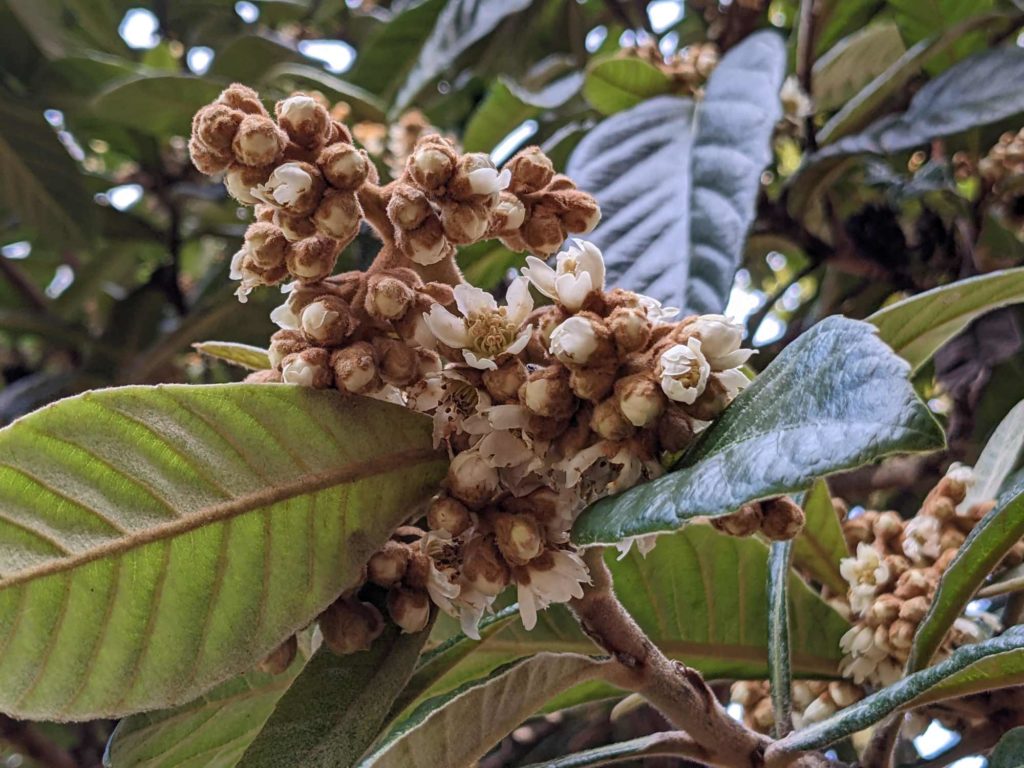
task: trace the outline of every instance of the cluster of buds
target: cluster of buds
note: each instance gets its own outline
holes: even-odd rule
[[[1007,132],[1001,135],[998,141],[978,163],[977,170],[992,193],[994,210],[1007,225],[1014,230],[1018,238],[1024,238],[1024,187],[1021,183],[1021,179],[1024,174],[1024,127],[1017,132]]]
[[[624,58],[638,58],[652,64],[669,78],[673,85],[674,92],[692,96],[699,96],[707,79],[719,62],[719,49],[713,42],[694,43],[673,54],[663,55],[655,40],[646,40],[638,45],[624,48],[617,55]]]
[[[239,203],[255,207],[256,220],[246,232],[244,245],[232,259],[232,278],[240,281],[238,296],[243,299],[256,286],[278,284],[289,277],[302,282],[317,282],[332,274],[340,251],[357,236],[364,213],[357,193],[365,182],[375,183],[376,171],[365,152],[354,147],[349,129],[331,117],[326,106],[312,96],[299,93],[276,103],[275,119],[270,117],[255,91],[236,83],[225,90],[217,100],[196,113],[189,148],[195,165],[201,172],[212,175],[223,172],[226,189]]]
[[[721,532],[738,537],[745,537],[759,533],[773,541],[783,541],[795,538],[803,528],[805,523],[805,515],[802,509],[789,497],[784,496],[757,502],[748,503],[733,513],[711,519],[711,525]]]
[[[815,681],[797,680],[792,683],[791,696],[793,726],[798,729],[820,722],[863,698],[864,689],[846,680],[830,681]],[[770,694],[769,681],[744,681],[734,682],[730,690],[730,701],[743,707],[743,722],[754,731],[767,734],[771,732],[776,722]]]
[[[849,585],[848,599],[850,616],[855,624],[840,641],[845,655],[840,672],[858,684],[889,685],[901,678],[918,626],[930,607],[943,572],[950,564],[968,534],[995,502],[988,501],[958,512],[972,478],[971,469],[960,465],[954,465],[931,491],[914,517],[905,521],[895,512],[866,511],[843,522],[843,529],[848,543],[857,555],[843,560],[839,569]],[[952,648],[982,640],[982,627],[968,618],[958,618],[941,652],[948,653]],[[985,620],[995,623],[995,618],[985,616]]]

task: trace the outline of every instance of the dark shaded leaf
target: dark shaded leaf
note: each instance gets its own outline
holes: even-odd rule
[[[216,98],[224,85],[198,77],[183,75],[161,74],[116,81],[100,92],[92,101],[92,111],[96,116],[112,123],[126,126],[151,135],[161,136],[174,134],[185,136],[189,135],[192,116],[198,109]]]
[[[648,98],[670,93],[674,87],[671,79],[653,64],[641,58],[613,56],[596,60],[588,67],[582,94],[592,106],[604,115],[611,115],[636,106]]]
[[[1018,727],[1009,731],[1002,737],[989,757],[988,764],[989,768],[1024,768],[1024,727]]]
[[[839,570],[839,564],[842,558],[850,556],[840,522],[840,518],[832,502],[831,496],[826,480],[817,480],[800,502],[806,517],[804,528],[793,542],[793,565],[838,594],[843,594],[849,587]]]

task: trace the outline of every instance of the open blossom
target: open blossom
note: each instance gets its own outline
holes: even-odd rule
[[[842,558],[840,565],[840,573],[850,585],[850,604],[855,613],[864,613],[870,606],[879,589],[889,580],[890,572],[879,551],[869,544],[862,542],[857,546],[857,556],[852,558]]]
[[[500,307],[488,292],[467,284],[460,284],[454,288],[455,302],[463,317],[456,316],[439,304],[434,304],[424,318],[429,329],[439,341],[451,347],[462,350],[465,361],[470,366],[479,370],[496,369],[495,359],[504,354],[516,354],[525,348],[530,338],[532,326],[521,327],[524,321],[534,307],[525,278],[516,278],[509,287],[506,296],[507,307]]]
[[[536,626],[537,612],[544,609],[553,603],[564,603],[573,598],[582,598],[583,592],[582,585],[591,583],[588,569],[582,559],[577,553],[566,550],[549,550],[518,571],[518,603],[524,626],[529,631]]]
[[[314,182],[312,175],[296,163],[286,163],[274,169],[266,183],[252,189],[253,196],[265,203],[287,209],[298,201],[300,197],[312,189]]]
[[[557,253],[555,269],[551,267],[542,260],[534,256],[526,256],[527,266],[521,271],[542,294],[556,301],[570,311],[579,311],[590,292],[603,290],[605,283],[605,264],[600,250],[592,243],[576,238],[568,250]]]
[[[507,188],[511,181],[511,172],[507,169],[500,172],[493,168],[484,167],[469,172],[468,179],[472,193],[480,195],[489,195],[497,193]]]
[[[904,554],[914,563],[918,565],[932,562],[940,556],[942,549],[940,541],[942,532],[942,525],[937,518],[927,515],[919,515],[908,521],[904,529],[904,536],[902,547]]]
[[[598,339],[595,331],[590,321],[584,317],[575,316],[567,319],[552,331],[550,338],[550,351],[553,356],[563,363],[578,365],[585,365],[598,347]]]
[[[744,331],[744,325],[731,321],[727,316],[711,314],[699,317],[692,327],[692,333],[701,340],[701,351],[711,367],[711,371],[723,371],[736,368],[744,364],[756,351],[740,347]]]
[[[705,390],[712,367],[702,352],[702,341],[691,336],[686,345],[677,344],[665,351],[659,359],[661,388],[670,399],[686,404],[692,404]]]

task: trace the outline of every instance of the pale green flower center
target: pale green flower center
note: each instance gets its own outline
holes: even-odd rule
[[[470,341],[470,348],[477,354],[491,359],[503,352],[514,342],[519,327],[508,319],[505,306],[492,310],[479,310],[470,314],[465,321]]]

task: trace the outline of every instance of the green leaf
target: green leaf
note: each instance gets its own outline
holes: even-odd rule
[[[1015,45],[992,49],[966,59],[927,83],[914,96],[905,112],[877,120],[861,133],[846,137],[826,147],[811,158],[809,162],[851,154],[888,154],[909,150],[928,143],[932,139],[954,135],[978,127],[998,122],[1024,111],[1024,92],[1018,85],[1024,77],[1024,50]]]
[[[703,100],[696,108],[692,100],[668,96],[655,97],[603,121],[580,141],[569,160],[567,173],[583,188],[594,194],[602,208],[603,220],[589,237],[604,251],[610,284],[638,291],[693,312],[719,312],[726,305],[735,270],[741,260],[746,232],[752,221],[762,171],[771,158],[770,139],[780,112],[778,93],[785,67],[785,47],[773,32],[757,32],[729,51],[710,77]]]
[[[873,326],[834,315],[822,321],[785,348],[737,398],[682,461],[682,468],[614,497],[603,499],[585,510],[574,525],[573,538],[580,544],[614,543],[629,536],[678,528],[696,517],[729,514],[747,502],[805,490],[819,477],[865,464],[892,453],[934,450],[945,445],[942,429],[917,397],[907,379],[910,367],[879,340]]]
[[[1024,447],[1024,401],[1021,401],[1009,411],[991,435],[973,468],[973,482],[968,488],[964,499],[957,507],[957,511],[965,512],[977,503],[995,499],[1007,478],[1015,467]]]
[[[274,66],[265,74],[265,82],[270,83],[285,81],[289,84],[285,90],[289,91],[295,88],[312,87],[323,92],[334,101],[343,100],[350,104],[356,117],[375,120],[383,120],[385,113],[384,103],[372,93],[366,90],[327,73],[315,67],[302,64],[292,64],[286,63]]]
[[[226,80],[251,84],[263,77],[271,67],[287,62],[300,62],[304,58],[292,47],[283,45],[275,39],[259,34],[245,34],[228,41],[218,48],[210,69],[209,74]]]
[[[434,27],[425,41],[415,64],[395,97],[393,111],[398,113],[408,107],[423,88],[453,65],[456,59],[471,46],[492,32],[498,24],[507,18],[525,10],[532,4],[533,0],[448,0],[438,16]]]
[[[990,273],[955,282],[908,298],[883,308],[866,319],[878,328],[880,338],[892,347],[895,352],[910,363],[913,371],[919,370],[945,342],[954,337],[975,319],[992,310],[1015,303],[1024,302],[1024,267]]]
[[[144,75],[116,81],[102,90],[92,101],[92,113],[107,122],[132,128],[149,135],[189,135],[192,116],[197,110],[217,97],[224,85],[203,78],[185,75],[160,74],[149,76]]]
[[[588,68],[582,94],[594,108],[606,116],[634,107],[649,98],[670,93],[674,86],[668,75],[646,60],[634,57],[612,56],[595,60]]]
[[[705,525],[697,524],[658,538],[657,546],[645,558],[634,550],[619,561],[611,550],[606,557],[619,599],[650,638],[667,655],[699,670],[708,679],[765,679],[768,675],[768,548],[758,540],[726,536]],[[561,651],[589,654],[601,652],[581,631],[576,621],[564,606],[553,606],[539,613],[536,629],[526,632],[518,618],[488,637],[419,696],[416,703],[451,690],[517,658],[542,651]],[[800,678],[825,679],[834,678],[842,655],[838,641],[850,626],[795,574],[789,576],[792,670]],[[590,683],[585,691],[574,691],[571,703],[615,695],[612,687]]]
[[[838,594],[843,594],[849,587],[840,572],[839,565],[841,559],[850,555],[842,529],[839,516],[832,502],[831,495],[826,481],[818,479],[801,501],[806,520],[804,528],[793,542],[793,565]]]
[[[840,41],[814,64],[812,82],[813,90],[812,94],[815,111],[826,112],[839,108],[875,78],[880,75],[905,53],[906,48],[895,24],[890,21],[883,21],[861,29]]]
[[[25,227],[40,237],[66,248],[70,242],[81,245],[95,233],[96,208],[84,184],[78,167],[43,116],[42,109],[32,109],[13,103],[0,95],[0,186],[4,206],[17,213]]]
[[[383,635],[373,642],[370,650],[340,657],[324,646],[319,650],[283,697],[261,733],[246,751],[238,768],[270,768],[287,765],[300,765],[306,768],[340,768],[354,765],[376,737],[395,698],[408,681],[429,631],[402,635],[397,626],[389,623]]]
[[[895,21],[905,41],[911,45],[947,29],[951,25],[993,10],[997,4],[992,0],[888,0]],[[935,62],[936,67],[945,68],[972,51],[974,40],[960,38],[952,48],[950,54]]]
[[[903,711],[934,702],[1024,683],[1024,625],[1012,628],[999,637],[957,649],[948,659],[934,666],[911,675],[863,699],[826,720],[795,732],[770,747],[766,755],[768,763],[779,753],[791,754],[825,747],[851,734],[869,727],[896,711]]]
[[[789,588],[791,580],[792,541],[772,542],[770,548],[768,566],[768,650],[769,678],[773,710],[775,714],[774,736],[780,738],[792,730],[792,711],[791,690],[792,680],[790,648]]]
[[[361,566],[444,476],[445,463],[431,448],[429,421],[397,406],[292,385],[234,385],[131,387],[93,392],[54,404],[0,430],[0,710],[27,719],[93,719],[182,704],[231,676],[246,671],[313,618],[359,578]]]
[[[1018,727],[1012,729],[1004,734],[987,760],[989,768],[1024,768],[1024,727]]]
[[[1014,545],[1024,537],[1024,472],[1020,472],[1008,482],[1006,490],[999,496],[996,506],[978,523],[958,550],[956,556],[944,572],[928,612],[917,629],[907,667],[908,671],[916,671],[925,667],[931,660],[949,629],[987,577]]]
[[[492,86],[483,102],[475,111],[467,124],[463,139],[463,145],[466,151],[478,151],[489,152],[514,129],[524,121],[535,117],[545,110],[551,110],[563,105],[579,92],[584,76],[577,72],[563,77],[535,92],[527,90],[505,78],[501,78]]]
[[[266,350],[251,345],[229,342],[210,341],[192,344],[200,354],[251,370],[264,370],[272,368]]]
[[[547,701],[557,694],[587,680],[595,679],[602,674],[602,662],[585,656],[567,653],[541,653],[497,671],[482,681],[477,681],[445,695],[426,701],[407,719],[386,736],[378,748],[359,764],[363,768],[430,768],[471,765],[524,720],[541,709]]]
[[[301,648],[286,672],[275,675],[255,670],[221,684],[194,701],[173,709],[133,715],[120,721],[111,736],[104,759],[105,768],[131,768],[144,765],[148,768],[178,768],[200,764],[206,768],[234,768],[248,745],[255,739],[277,703],[307,663],[309,648]]]
[[[542,763],[532,763],[524,768],[588,768],[609,765],[619,762],[632,761],[650,757],[681,757],[677,744],[679,740],[676,733],[656,733],[630,740],[606,745],[549,760]],[[697,765],[688,761],[683,761],[682,765]]]

